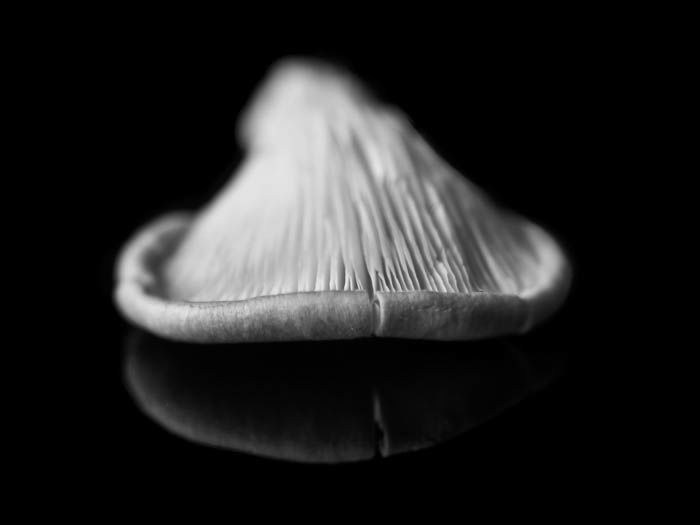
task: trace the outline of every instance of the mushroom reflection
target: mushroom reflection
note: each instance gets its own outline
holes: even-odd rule
[[[235,345],[193,345],[165,341],[141,331],[133,331],[127,339],[124,360],[125,382],[141,410],[169,431],[195,442],[273,458],[306,462],[341,462],[362,460],[426,448],[469,430],[550,383],[562,371],[565,355],[559,350],[525,350],[506,340],[445,343],[391,339],[342,341],[295,344],[294,348],[282,343]]]

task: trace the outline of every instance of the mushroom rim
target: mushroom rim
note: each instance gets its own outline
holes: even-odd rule
[[[130,320],[141,327],[166,339],[197,343],[221,343],[351,339],[371,336],[437,340],[471,340],[526,332],[553,314],[567,297],[571,282],[571,266],[557,242],[540,227],[528,221],[528,225],[539,238],[547,277],[536,286],[517,295],[480,292],[470,294],[427,291],[384,292],[348,291],[299,292],[234,301],[193,302],[169,299],[158,293],[160,276],[157,268],[172,251],[187,230],[194,216],[191,212],[170,212],[146,224],[127,241],[118,258],[114,299],[119,310]]]

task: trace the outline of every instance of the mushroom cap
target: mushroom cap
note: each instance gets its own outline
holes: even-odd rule
[[[539,226],[496,205],[484,193],[444,162],[397,111],[376,102],[349,74],[318,64],[286,61],[274,68],[244,115],[239,132],[248,151],[246,160],[226,187],[200,213],[171,213],[144,226],[125,244],[117,264],[116,304],[126,317],[147,330],[166,338],[194,342],[230,342],[345,339],[373,336],[446,340],[464,340],[524,332],[553,313],[565,299],[571,278],[570,266],[559,244]]]

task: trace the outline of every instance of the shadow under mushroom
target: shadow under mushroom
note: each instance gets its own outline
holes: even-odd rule
[[[550,383],[564,368],[566,354],[559,348],[525,349],[520,338],[517,345],[505,339],[453,343],[393,339],[316,342],[285,344],[192,345],[167,341],[134,329],[127,338],[124,355],[124,379],[132,396],[143,411],[170,432],[195,442],[273,458],[304,462],[332,463],[363,460],[426,448],[471,429]]]

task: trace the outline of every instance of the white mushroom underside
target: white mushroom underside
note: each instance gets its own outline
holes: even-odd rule
[[[231,301],[301,292],[342,291],[390,292],[421,291],[523,295],[538,287],[549,272],[547,250],[539,229],[522,219],[496,208],[483,193],[447,165],[397,112],[359,101],[357,93],[343,88],[318,89],[310,94],[301,87],[287,104],[278,102],[274,118],[254,114],[250,128],[249,156],[234,179],[196,219],[182,241],[164,265],[161,284],[164,295],[172,299],[196,302]]]

